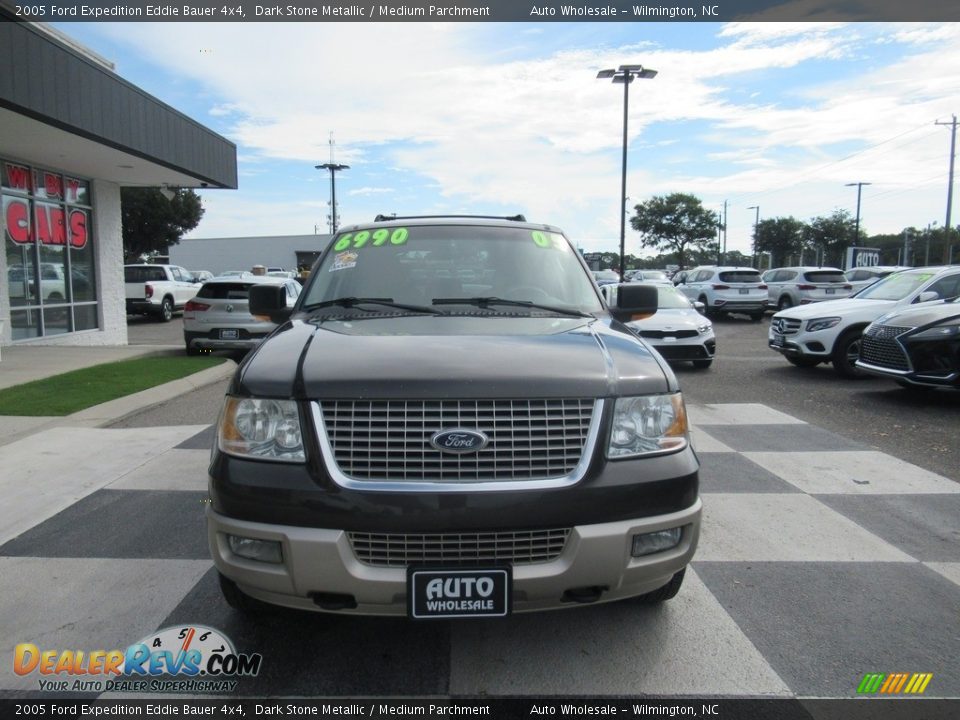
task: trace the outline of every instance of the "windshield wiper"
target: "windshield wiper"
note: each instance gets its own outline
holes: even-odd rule
[[[528,301],[514,300],[496,297],[472,297],[468,298],[434,298],[431,302],[435,305],[450,305],[461,304],[474,305],[481,308],[486,308],[496,305],[537,309],[571,316],[595,319],[593,315],[574,309]]]
[[[364,304],[374,304],[419,313],[442,315],[442,312],[432,307],[394,302],[392,298],[356,297],[344,297],[322,302],[309,304],[300,308],[304,311],[310,312],[324,308],[333,307],[354,308],[366,312],[377,312],[375,311],[357,306]]]

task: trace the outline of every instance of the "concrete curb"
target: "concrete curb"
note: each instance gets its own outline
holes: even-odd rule
[[[129,416],[206,386],[219,382],[232,376],[236,368],[236,362],[226,358],[222,364],[130,395],[119,398],[61,417],[20,417],[8,416],[0,418],[0,446],[6,445],[28,436],[57,427],[103,427],[119,421]],[[166,353],[158,352],[150,354],[162,355]]]

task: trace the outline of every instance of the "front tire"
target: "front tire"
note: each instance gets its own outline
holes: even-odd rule
[[[222,595],[229,606],[240,613],[246,615],[256,615],[261,609],[261,604],[241,591],[234,582],[218,572],[219,584]]]
[[[794,306],[789,296],[784,296],[780,298],[777,306],[780,311],[788,309]]]
[[[858,327],[849,329],[842,333],[835,343],[832,358],[834,369],[840,376],[849,379],[862,379],[868,376],[860,370],[854,364],[859,355],[863,328]]]
[[[686,567],[675,574],[667,584],[660,588],[637,598],[638,602],[645,604],[658,604],[674,598],[678,593],[681,587],[685,573]]]

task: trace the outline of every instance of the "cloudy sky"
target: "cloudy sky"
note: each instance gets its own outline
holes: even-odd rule
[[[335,141],[335,160],[352,166],[336,177],[341,224],[371,220],[378,213],[419,214],[446,213],[515,214],[561,226],[585,250],[615,250],[618,244],[623,102],[622,86],[595,79],[598,69],[639,63],[660,73],[630,86],[627,204],[672,192],[691,192],[716,212],[728,201],[728,248],[748,251],[757,204],[761,219],[791,215],[805,221],[840,208],[855,212],[857,189],[845,183],[863,182],[860,225],[870,234],[945,221],[951,131],[937,124],[960,112],[960,24],[923,24],[495,23],[180,23],[59,23],[58,28],[114,63],[118,74],[238,144],[239,190],[204,191],[205,216],[193,237],[325,233],[329,211],[329,175],[313,167],[330,160],[330,133]],[[640,253],[639,237],[628,229],[627,252]]]

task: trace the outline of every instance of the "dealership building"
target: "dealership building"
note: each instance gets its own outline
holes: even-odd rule
[[[4,252],[0,256],[0,345],[21,344],[74,345],[121,345],[127,342],[120,193],[124,186],[237,189],[236,145],[119,77],[111,64],[47,25],[19,22],[0,6],[0,98],[0,231],[4,239]]]

